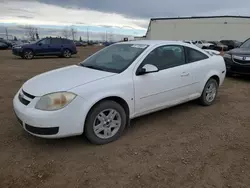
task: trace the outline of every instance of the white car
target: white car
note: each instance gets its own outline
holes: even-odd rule
[[[39,137],[48,138],[58,138],[84,134],[93,144],[105,144],[113,141],[119,138],[131,119],[198,98],[203,105],[211,105],[215,100],[219,86],[223,83],[225,77],[226,71],[224,60],[221,56],[211,55],[198,47],[181,42],[167,41],[141,41],[122,42],[114,44],[99,51],[77,65],[68,66],[41,74],[27,81],[16,94],[13,101],[14,109],[19,121],[25,130],[31,134]]]

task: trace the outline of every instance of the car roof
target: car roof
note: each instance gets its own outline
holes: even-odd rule
[[[208,55],[208,56],[212,56],[207,52],[205,51],[193,44],[189,44],[182,41],[178,41],[162,40],[140,40],[136,41],[130,41],[115,43],[118,44],[139,44],[152,46],[159,45],[178,45],[190,47],[199,51]]]

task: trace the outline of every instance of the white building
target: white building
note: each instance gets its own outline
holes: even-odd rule
[[[250,17],[236,16],[212,16],[208,17],[187,17],[165,18],[151,18],[146,36],[146,39],[155,40],[216,40],[236,40],[243,41],[250,37]]]

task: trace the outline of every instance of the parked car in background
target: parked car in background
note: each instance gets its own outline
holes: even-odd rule
[[[219,51],[215,50],[207,49],[203,49],[211,55],[221,55],[221,53]]]
[[[10,48],[9,47],[6,43],[0,42],[0,49],[3,50]]]
[[[186,40],[182,41],[182,42],[190,44],[195,45],[194,42],[195,41],[189,40]]]
[[[245,75],[250,75],[250,39],[248,39],[239,46],[241,47],[235,48],[233,49],[224,54],[224,58],[226,65],[227,71],[227,75],[230,76],[234,74]]]
[[[228,50],[235,49],[233,48],[238,48],[241,44],[242,43],[236,40],[221,40],[220,42],[223,44],[228,46]]]
[[[20,45],[12,47],[12,52],[13,54],[21,57],[27,59],[31,59],[35,56],[57,56],[61,57],[70,58],[73,54],[77,54],[77,51],[75,43],[71,40],[62,38],[45,38],[29,44]]]
[[[79,47],[82,47],[80,46],[85,47],[87,46],[87,43],[82,42],[78,41],[74,41],[75,45]]]
[[[188,40],[184,40],[183,42],[195,45],[202,49],[214,49],[214,44],[203,41]]]
[[[218,41],[209,41],[209,43],[211,43],[215,45],[214,48],[214,50],[221,51],[228,51],[228,46]]]
[[[16,41],[12,41],[12,47],[17,46],[15,45],[20,45],[18,46],[22,45],[26,44],[19,40]]]
[[[195,41],[194,44],[203,49],[214,49],[214,44],[210,43],[206,41]]]
[[[38,75],[24,83],[15,96],[13,102],[15,112],[19,121],[25,130],[31,134],[39,137],[48,138],[55,138],[79,135],[83,133],[93,144],[106,144],[119,138],[131,119],[192,100],[198,99],[202,105],[208,106],[213,104],[216,98],[218,91],[224,80],[226,71],[224,60],[222,56],[212,55],[196,46],[187,44],[182,42],[166,41],[150,41],[137,40],[139,41],[124,42],[113,44],[99,51],[86,59],[78,65],[69,66]]]
[[[9,41],[2,38],[0,38],[0,42],[5,44],[9,47],[7,48],[11,48],[12,47],[12,43]]]

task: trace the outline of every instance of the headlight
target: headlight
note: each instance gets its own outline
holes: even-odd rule
[[[20,46],[15,46],[14,48],[19,49],[23,48]]]
[[[231,60],[232,55],[227,53],[226,53],[222,56],[225,58],[230,58]]]
[[[35,108],[40,110],[49,111],[58,110],[63,108],[67,105],[72,101],[74,100],[76,96],[74,93],[66,92],[56,92],[58,93],[53,93],[42,96],[38,102],[37,103],[35,107]]]

